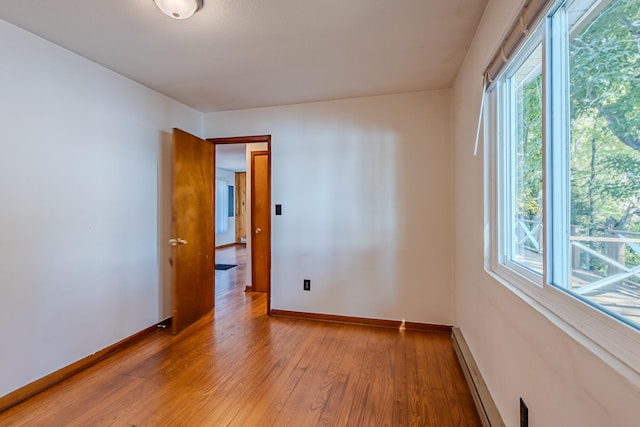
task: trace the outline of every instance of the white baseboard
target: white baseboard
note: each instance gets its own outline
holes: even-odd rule
[[[481,420],[484,427],[504,427],[505,425],[498,410],[480,373],[473,357],[459,328],[452,328],[452,338],[456,354],[463,371]]]

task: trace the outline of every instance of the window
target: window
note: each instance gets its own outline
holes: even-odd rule
[[[639,325],[640,321],[640,65],[640,1],[636,0],[612,1],[602,9],[580,13],[580,8],[569,8],[565,13],[568,20],[569,94],[570,117],[569,126],[570,216],[569,232],[570,276],[557,284]]]
[[[216,179],[215,200],[216,203],[215,208],[215,233],[224,233],[228,231],[228,213],[229,209],[228,205],[229,201],[228,191],[228,187],[227,181]]]
[[[515,268],[522,268],[535,274],[530,276],[538,283],[541,279],[543,271],[542,254],[543,234],[542,219],[542,48],[537,35],[534,47],[508,70],[504,80],[504,106],[506,110],[504,136],[512,143],[501,145],[505,162],[504,223],[506,227],[504,253],[505,263]]]
[[[491,225],[491,270],[555,309],[562,298],[556,290],[636,329],[640,329],[640,0],[566,0],[549,5],[540,23],[518,47],[489,90],[486,127],[488,139],[493,145],[490,151],[493,202],[490,207]]]
[[[235,193],[234,186],[230,185],[228,187],[228,216],[229,218],[233,218],[235,214]]]

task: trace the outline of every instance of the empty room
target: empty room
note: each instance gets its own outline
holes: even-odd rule
[[[143,0],[18,2],[0,0],[1,243],[0,259],[0,426],[445,426],[634,427],[640,421],[640,0],[380,0],[324,1]]]

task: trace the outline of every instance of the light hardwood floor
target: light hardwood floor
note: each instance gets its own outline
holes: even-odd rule
[[[119,353],[15,407],[0,414],[0,426],[318,426],[481,426],[448,334],[415,332],[390,329],[267,317],[265,294],[244,292],[244,248],[227,248],[216,254],[217,263],[239,263],[238,267],[225,271],[216,271],[216,306],[214,311],[177,336],[162,329]]]

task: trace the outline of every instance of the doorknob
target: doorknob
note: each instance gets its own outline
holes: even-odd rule
[[[256,228],[255,233],[256,234],[260,234],[262,231],[262,229],[260,228]]]
[[[169,243],[171,246],[186,245],[188,242],[186,240],[178,238],[171,238],[173,239],[169,239]]]

